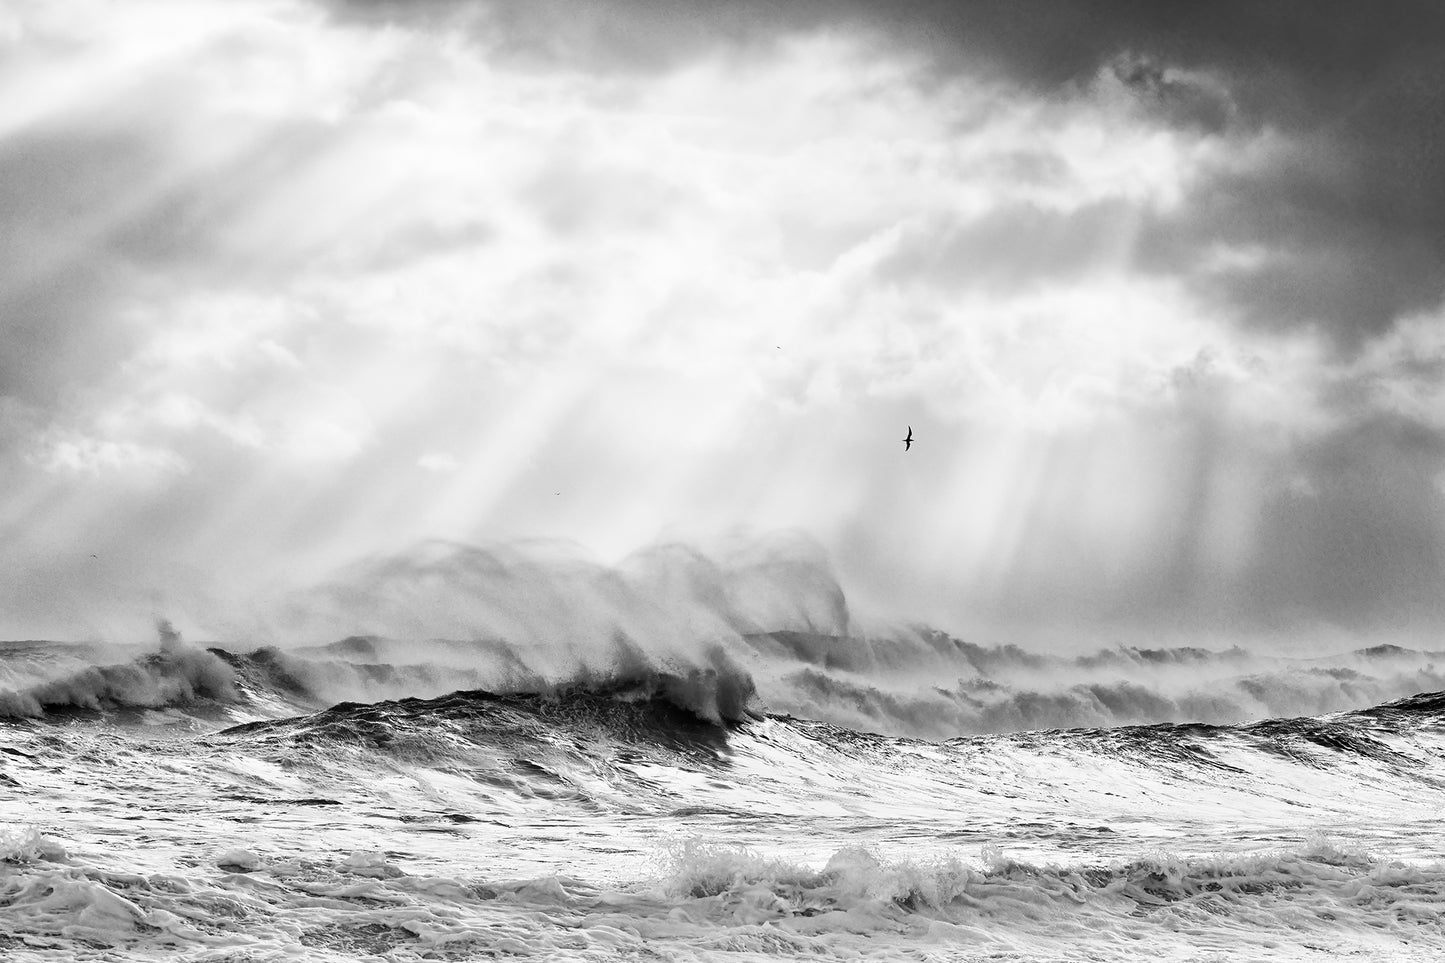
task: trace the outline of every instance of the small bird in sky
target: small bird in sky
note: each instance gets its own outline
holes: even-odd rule
[[[905,446],[905,451],[911,450],[911,443],[913,438],[911,426],[909,426],[907,436],[903,439]]]

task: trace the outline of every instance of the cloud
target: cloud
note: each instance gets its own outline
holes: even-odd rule
[[[1137,5],[1058,4],[1046,18],[1001,5],[727,4],[319,4],[202,4],[171,33],[149,29],[169,5],[136,7],[135,19],[24,10],[5,74],[37,97],[0,110],[0,213],[21,227],[0,270],[8,351],[0,363],[1,563],[27,569],[33,586],[68,571],[75,595],[27,595],[23,611],[60,610],[88,592],[143,611],[178,570],[202,571],[237,595],[267,578],[305,581],[350,558],[426,538],[571,537],[615,558],[665,532],[685,537],[740,525],[813,531],[873,600],[959,629],[1050,620],[1100,633],[1180,618],[1203,628],[1285,620],[1394,625],[1391,605],[1432,620],[1430,541],[1440,465],[1435,213],[1406,188],[1431,170],[1429,92],[1390,97],[1430,60],[1391,29],[1360,23],[1362,50],[1343,46],[1324,16],[1287,31],[1253,12],[1175,20]],[[69,570],[64,550],[82,536],[108,553],[145,543],[153,554],[122,571]],[[901,462],[897,440],[910,423],[918,442]],[[1379,579],[1349,579],[1376,554]]]
[[[1138,219],[1138,207],[1121,198],[1116,197],[1072,209],[1054,210],[1032,203],[1001,204],[981,215],[928,219],[908,225],[887,256],[877,266],[874,277],[883,283],[938,285],[945,290],[974,289],[1014,292],[1044,283],[1068,283],[1083,275],[1119,267],[1121,249],[1131,242]]]
[[[1225,84],[1210,74],[1193,72],[1163,65],[1155,60],[1125,53],[1119,56],[1108,66],[1113,78],[1147,110],[1159,116],[1173,127],[1194,127],[1206,133],[1215,134],[1223,133],[1234,120],[1238,109],[1234,103]]]
[[[883,5],[841,2],[660,5],[622,0],[591,6],[585,15],[554,3],[465,7],[444,3],[423,5],[435,17],[474,11],[470,26],[494,54],[611,73],[667,72],[723,49],[758,58],[794,37],[823,29],[871,32],[880,46],[913,51],[932,63],[924,84],[961,75],[1018,85],[1047,97],[1073,99],[1082,88],[1104,97],[1123,97],[1167,127],[1221,139],[1218,164],[1189,183],[1183,205],[1148,221],[1137,237],[1138,264],[1164,273],[1189,276],[1197,292],[1231,311],[1241,324],[1277,331],[1320,326],[1346,353],[1391,327],[1402,316],[1437,305],[1445,294],[1445,208],[1435,187],[1445,176],[1441,134],[1445,111],[1445,55],[1430,39],[1445,29],[1445,12],[1427,0],[1399,0],[1379,10],[1342,2],[1247,5],[1196,11],[1154,8],[1122,0],[1070,0],[1048,4],[1046,13],[1024,5],[960,5],[918,0]],[[416,8],[389,4],[341,4],[342,11],[407,20]],[[1262,249],[1269,255],[1221,268],[1209,263],[1211,252]]]
[[[1344,3],[1244,5],[1206,11],[1153,10],[1120,1],[1052,4],[1048,16],[1029,17],[1022,10],[958,11],[921,6],[921,16],[957,53],[958,70],[973,53],[983,53],[1010,75],[1055,91],[1086,82],[1105,69],[1171,126],[1212,133],[1235,145],[1214,169],[1192,181],[1183,205],[1151,220],[1139,237],[1141,264],[1192,278],[1197,290],[1233,310],[1242,323],[1273,330],[1320,326],[1342,350],[1353,351],[1412,312],[1437,306],[1445,290],[1445,208],[1434,185],[1444,176],[1445,54],[1425,39],[1445,28],[1445,15],[1436,4],[1403,2],[1369,12]],[[1263,248],[1269,256],[1227,269],[1198,269],[1203,254],[1220,246],[1233,249]]]
[[[453,454],[446,452],[430,452],[418,457],[417,466],[429,472],[454,472],[460,467],[460,463]]]
[[[98,438],[71,435],[51,438],[42,443],[28,458],[47,471],[94,475],[108,472],[152,474],[158,472],[186,473],[190,467],[183,458],[173,451]]]

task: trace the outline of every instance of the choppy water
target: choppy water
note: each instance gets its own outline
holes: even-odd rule
[[[1066,659],[968,645],[930,633],[884,643],[777,632],[748,639],[749,652],[705,652],[688,665],[659,665],[622,644],[612,660],[545,680],[501,645],[409,645],[362,638],[300,652],[202,650],[168,637],[161,650],[10,642],[0,659],[0,958],[19,960],[906,959],[935,960],[1296,959],[1437,960],[1445,957],[1445,694],[1429,694],[1438,654],[1385,647],[1309,661],[1191,650],[1117,650]],[[1259,707],[1308,707],[1314,714],[1239,723]]]

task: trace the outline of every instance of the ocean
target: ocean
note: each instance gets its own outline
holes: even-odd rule
[[[1388,646],[1304,658],[1188,648],[1116,648],[1067,657],[970,644],[926,629],[873,640],[804,632],[754,633],[698,650],[689,661],[654,656],[619,636],[610,650],[546,678],[528,654],[501,641],[416,643],[362,636],[307,648],[202,647],[163,626],[159,646],[9,642],[0,647],[0,960],[550,960],[1442,960],[1445,943],[1445,654]]]

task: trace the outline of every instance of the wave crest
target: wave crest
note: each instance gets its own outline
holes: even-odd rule
[[[0,716],[12,718],[36,718],[55,711],[72,710],[109,711],[121,709],[152,709],[193,705],[198,702],[233,703],[239,701],[235,674],[225,661],[205,650],[172,646],[160,652],[148,654],[127,663],[86,667],[61,677],[10,690],[0,690]]]

